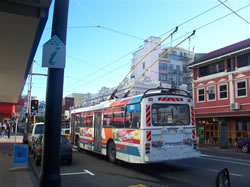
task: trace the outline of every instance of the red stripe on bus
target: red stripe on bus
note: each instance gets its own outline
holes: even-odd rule
[[[87,139],[84,138],[80,138],[81,141],[92,143],[95,141]]]
[[[126,150],[126,146],[122,144],[116,144],[116,147],[121,149]]]

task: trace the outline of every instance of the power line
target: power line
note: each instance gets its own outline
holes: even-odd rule
[[[228,17],[228,16],[233,14],[234,13],[231,13],[227,14],[210,22],[207,23],[193,30],[197,30],[196,31],[201,29],[207,26],[220,20],[226,18],[224,17]],[[181,38],[186,36],[191,33],[193,32],[191,31],[179,37],[172,41],[175,41]],[[241,9],[237,9],[235,12],[241,11],[242,10],[248,7],[249,6],[250,6],[249,4],[245,6],[240,8]],[[171,42],[168,43],[164,45],[165,46],[171,43]]]
[[[189,19],[178,25],[178,27],[179,27],[195,19],[208,12],[216,8],[221,5],[220,3],[208,9],[203,12],[202,12],[199,14]],[[161,37],[166,34],[170,32],[175,29],[175,27],[166,32],[160,35],[159,37]],[[224,2],[225,2],[229,0],[225,0]]]
[[[136,36],[135,36],[122,32],[116,30],[101,26],[98,26],[98,28],[100,28],[113,32],[123,35],[127,36],[140,40],[144,41],[144,39],[140,38]]]
[[[249,24],[249,22],[241,16],[238,14],[233,10],[225,4],[223,4],[225,3],[220,1],[220,0],[218,0],[220,3],[230,10],[239,17],[243,20]]]
[[[94,25],[98,26],[98,25],[94,17],[88,13],[88,11],[77,1],[79,0],[74,0],[76,4],[80,7],[87,16],[88,18],[89,16],[89,18],[92,22],[93,24],[94,22]]]
[[[195,29],[196,31],[201,29],[209,25],[222,19],[234,13],[230,13],[228,14],[227,14],[221,17],[210,22],[199,27]],[[191,31],[179,37],[172,41],[175,41],[186,36],[191,33],[193,32]],[[247,5],[243,7],[235,11],[237,12],[244,9],[248,7],[250,5]],[[85,84],[87,84],[92,83],[90,82],[99,78],[103,77],[103,75],[100,76],[90,81],[87,81],[89,82]],[[115,71],[120,68],[120,67],[116,69],[111,72]],[[129,54],[131,54],[130,52]]]
[[[82,83],[82,82],[81,83],[81,84],[77,86],[80,87],[82,85],[86,85],[91,83],[91,84],[96,80],[100,78],[102,78],[106,76],[108,74],[104,73],[106,74],[103,74],[87,82]],[[127,62],[124,64],[123,64],[120,66],[112,70],[112,72],[113,72],[125,66],[126,65],[128,65]],[[71,89],[69,89],[65,92],[68,93],[73,90]],[[82,80],[81,81],[80,79],[81,82]]]
[[[131,51],[128,53],[122,56],[106,65],[102,67],[98,70],[92,73],[91,73],[87,76],[86,75],[83,79],[82,77],[81,81],[85,79],[85,77],[86,77],[88,78],[94,75],[98,72],[104,69],[113,64],[114,64],[122,59],[126,57],[132,53],[134,53],[137,49],[138,51],[138,47],[136,50]],[[73,85],[74,86],[72,83],[71,87]],[[113,72],[112,70],[111,72]],[[75,83],[77,83],[76,81]]]
[[[91,74],[92,75],[96,74],[98,72],[108,66],[120,60],[133,53],[137,50],[139,50],[137,49],[135,50],[133,50],[133,51],[126,54],[116,60],[105,66],[99,70]],[[206,13],[219,6],[220,4],[217,5],[205,11],[190,19],[186,21],[181,24],[179,25],[181,25],[185,24],[194,19]],[[213,21],[206,24],[202,26],[197,28],[196,30],[198,30],[206,26],[222,19],[232,14],[231,12],[230,14],[228,14]],[[181,36],[174,40],[175,41],[191,33],[192,31],[189,32]],[[237,10],[236,12],[241,10],[249,6],[248,4],[247,6],[243,7],[242,8]],[[100,76],[93,80],[95,80],[99,78],[104,76],[102,75]],[[164,33],[161,36],[167,33],[168,32]],[[78,81],[80,81],[84,80],[82,79],[80,80]],[[87,84],[90,83],[89,81]]]

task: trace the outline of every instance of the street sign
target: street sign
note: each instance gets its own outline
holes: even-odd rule
[[[31,115],[32,116],[36,116],[37,114],[37,112],[31,112],[30,116]]]
[[[42,63],[42,67],[55,68],[64,69],[65,67],[66,49],[66,48],[63,42],[55,35],[52,38],[43,45],[43,50]]]
[[[15,144],[14,151],[14,164],[25,164],[27,163],[28,155],[28,145],[22,144]]]

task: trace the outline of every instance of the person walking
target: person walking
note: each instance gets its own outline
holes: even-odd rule
[[[1,138],[4,138],[5,132],[5,128],[3,124],[1,126]]]
[[[11,129],[9,122],[7,125],[7,133],[8,139],[10,139],[10,135],[11,131],[10,133]]]
[[[3,124],[2,123],[1,130],[1,138],[4,138],[5,132],[5,128]]]

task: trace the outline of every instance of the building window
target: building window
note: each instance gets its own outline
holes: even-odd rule
[[[222,61],[215,63],[204,66],[199,68],[199,77],[203,77],[205,76],[214,74],[225,71],[224,62]]]
[[[159,69],[162,70],[167,70],[167,64],[165,63],[159,62]]]
[[[143,71],[145,68],[145,62],[143,62]]]
[[[219,99],[227,99],[228,97],[228,95],[227,84],[222,84],[224,85],[219,85]]]
[[[199,90],[198,88],[198,102],[204,102],[205,100],[205,89],[204,88],[200,88]]]
[[[238,65],[237,66],[238,68],[243,67],[250,65],[250,54],[243,54],[245,55],[241,55],[237,57],[237,63]]]
[[[212,86],[207,88],[207,91],[208,95],[207,93],[208,101],[212,101],[216,100],[216,94],[215,90],[216,90],[215,86]]]
[[[235,62],[234,57],[230,59],[227,59],[227,71],[230,72],[235,70]]]
[[[165,74],[160,74],[160,81],[166,81],[167,79],[167,75]]]
[[[237,97],[243,97],[247,96],[247,93],[246,80],[242,80],[244,81],[240,81],[236,82],[236,85]]]
[[[175,73],[175,69],[174,64],[170,64],[170,73]]]

